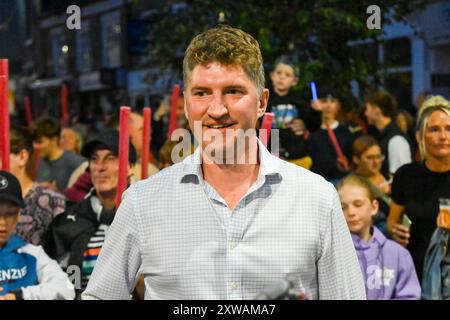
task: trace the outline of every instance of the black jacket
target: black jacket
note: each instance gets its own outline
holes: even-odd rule
[[[392,120],[383,130],[376,135],[376,137],[380,144],[383,155],[385,155],[385,160],[383,161],[381,171],[385,176],[389,176],[390,172],[389,167],[389,157],[388,146],[391,139],[396,136],[401,136],[406,139],[408,143],[410,148],[411,153],[413,149],[412,144],[410,140],[397,126]],[[412,153],[411,156],[413,159]]]
[[[94,235],[100,224],[110,225],[114,219],[115,210],[107,210],[102,208],[100,214],[97,214],[92,207],[91,202],[91,198],[97,195],[93,189],[86,199],[72,207],[62,214],[58,215],[51,223],[47,236],[45,250],[51,258],[55,259],[64,268],[68,266],[75,265],[81,267],[85,250],[90,239]]]

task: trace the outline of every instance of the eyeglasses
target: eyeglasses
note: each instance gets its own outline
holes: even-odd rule
[[[373,155],[369,156],[364,156],[365,159],[369,161],[383,161],[385,160],[385,156],[383,155]]]

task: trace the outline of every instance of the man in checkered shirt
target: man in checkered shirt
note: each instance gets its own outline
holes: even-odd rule
[[[229,130],[251,132],[266,109],[269,92],[264,87],[264,73],[261,54],[257,40],[241,30],[219,25],[195,37],[187,48],[183,64],[185,110],[190,126],[200,143],[193,155],[147,179],[134,184],[124,193],[123,200],[108,234],[88,286],[83,295],[83,299],[129,299],[141,274],[145,277],[146,299],[253,299],[264,289],[289,275],[295,281],[294,288],[308,299],[365,299],[364,284],[356,255],[336,191],[332,185],[319,176],[271,155],[254,134],[250,134],[243,152],[230,155],[240,141],[227,135]]]

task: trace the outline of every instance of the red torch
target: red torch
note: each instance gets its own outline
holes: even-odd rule
[[[25,98],[25,113],[26,119],[28,126],[31,126],[33,124],[32,113],[30,98],[27,95]]]
[[[10,123],[8,103],[8,59],[0,59],[0,120],[0,158],[1,166],[2,170],[9,171],[9,164],[10,142],[9,131]]]
[[[61,89],[61,123],[62,127],[67,127],[68,125],[68,88],[66,84],[64,83],[63,82]]]
[[[263,118],[260,133],[260,139],[263,144],[267,147],[268,141],[270,137],[270,134],[274,117],[274,113],[265,113],[264,117]]]
[[[119,149],[119,174],[118,181],[117,194],[116,207],[118,208],[120,204],[123,192],[126,190],[127,186],[128,165],[129,159],[129,135],[130,137],[129,126],[131,108],[127,106],[121,106],[120,110]]]
[[[170,140],[170,138],[173,132],[176,128],[177,124],[176,113],[177,115],[178,101],[179,97],[180,87],[177,83],[174,87],[171,99],[171,110],[169,126],[168,134],[167,139]]]
[[[151,126],[151,108],[146,106],[143,110],[144,125],[143,126],[143,140],[141,168],[141,179],[146,179],[148,176],[148,168],[149,150],[150,146]]]

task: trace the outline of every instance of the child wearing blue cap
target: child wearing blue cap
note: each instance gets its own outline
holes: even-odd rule
[[[72,299],[75,297],[74,287],[67,276],[54,260],[50,259],[44,251],[42,247],[29,244],[15,234],[20,208],[24,207],[21,187],[17,178],[13,175],[5,171],[0,171],[0,300],[39,300]]]

